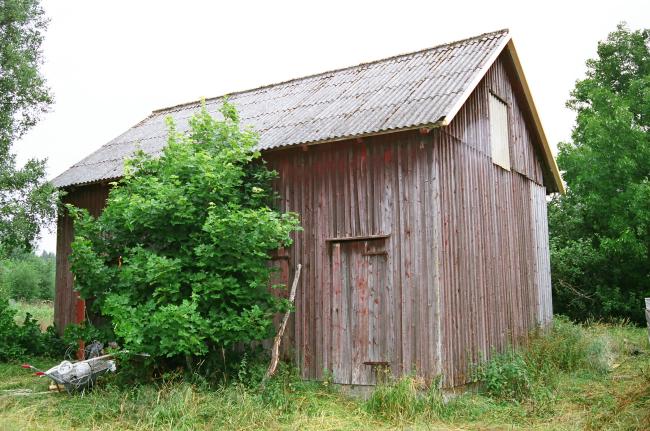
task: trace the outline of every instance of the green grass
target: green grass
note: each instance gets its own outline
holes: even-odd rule
[[[521,353],[527,367],[539,368],[542,361],[549,370],[536,373],[528,369],[531,385],[526,392],[513,397],[511,392],[491,393],[484,391],[458,396],[445,403],[437,390],[423,391],[416,381],[408,378],[380,387],[368,401],[350,398],[324,384],[301,381],[286,371],[267,385],[264,391],[235,384],[215,389],[174,379],[154,385],[120,387],[115,378],[105,378],[94,391],[81,397],[58,394],[19,396],[2,391],[23,388],[39,392],[47,389],[47,381],[32,375],[15,364],[0,364],[0,430],[151,430],[273,429],[304,430],[403,429],[428,430],[650,430],[650,350],[645,329],[628,326],[594,323],[585,328],[568,326],[533,341],[531,348]],[[37,360],[34,365],[47,366],[52,364]],[[498,370],[509,367],[505,361]],[[524,367],[516,361],[515,367]]]
[[[44,330],[53,323],[54,307],[53,301],[41,301],[31,302],[17,301],[11,305],[18,311],[15,317],[16,322],[20,324],[24,321],[26,313],[30,313],[32,317],[39,321],[42,330]]]

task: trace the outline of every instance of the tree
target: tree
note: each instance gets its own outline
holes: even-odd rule
[[[41,256],[30,253],[22,252],[24,253],[14,253],[9,259],[0,259],[0,294],[16,300],[52,300],[54,296],[55,258],[54,254],[44,252]]]
[[[49,90],[39,70],[42,60],[41,46],[47,21],[38,0],[5,0],[0,3],[0,257],[17,248],[30,249],[42,226],[53,217],[55,210],[54,188],[45,180],[45,161],[32,159],[21,168],[17,168],[15,155],[11,151],[12,144],[34,126],[52,102]]]
[[[254,147],[257,142],[257,134],[240,128],[234,107],[225,102],[222,109],[223,121],[214,120],[204,108],[189,121],[190,129],[186,134],[176,132],[170,118],[168,144],[159,158],[152,158],[140,153],[127,163],[125,176],[111,189],[104,212],[95,219],[85,211],[68,206],[75,219],[75,235],[71,260],[77,288],[83,298],[93,298],[94,312],[109,319],[116,334],[127,348],[178,364],[214,353],[213,358],[221,358],[223,350],[238,343],[264,339],[272,335],[272,318],[275,313],[286,309],[288,302],[278,299],[269,289],[271,269],[268,264],[270,252],[291,242],[290,233],[299,227],[296,214],[279,212],[271,207],[274,197],[270,184],[276,173],[267,169]]]
[[[606,40],[598,44],[597,57],[588,61],[586,78],[578,81],[567,104],[577,115],[571,142],[559,144],[558,162],[568,187],[566,196],[556,196],[549,205],[549,218],[555,310],[580,319],[589,317],[642,319],[643,297],[650,296],[650,101],[650,30],[629,31],[622,23]]]

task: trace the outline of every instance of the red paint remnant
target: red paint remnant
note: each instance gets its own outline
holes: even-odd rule
[[[387,148],[384,152],[384,163],[387,164],[391,162],[392,160],[392,152],[390,148]]]
[[[85,311],[85,300],[81,299],[78,292],[76,293],[75,316],[75,323],[80,324],[84,321]],[[79,340],[79,346],[78,350],[76,354],[78,360],[83,360],[85,355],[84,352],[85,344],[83,340]]]
[[[83,322],[85,313],[85,300],[81,299],[78,293],[76,293],[75,315],[75,323],[79,324]]]

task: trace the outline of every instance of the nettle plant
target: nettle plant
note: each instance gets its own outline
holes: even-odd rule
[[[106,207],[100,217],[94,218],[85,210],[67,206],[75,221],[75,235],[71,256],[72,270],[76,278],[75,286],[83,298],[93,298],[93,308],[111,322],[114,332],[128,349],[161,358],[197,358],[242,343],[265,339],[273,335],[272,316],[289,306],[287,301],[274,296],[269,288],[271,269],[268,263],[272,250],[290,245],[290,234],[299,229],[298,216],[293,213],[282,213],[271,206],[275,197],[271,184],[277,173],[266,167],[255,147],[259,139],[253,131],[240,128],[237,110],[225,101],[220,111],[224,120],[214,119],[204,107],[189,122],[189,129],[185,134],[176,131],[173,121],[168,119],[169,134],[168,143],[160,157],[153,158],[141,152],[126,162],[125,176],[111,189]]]

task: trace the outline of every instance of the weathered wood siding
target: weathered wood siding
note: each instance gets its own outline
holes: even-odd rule
[[[59,211],[57,222],[56,274],[55,282],[54,321],[58,331],[62,333],[66,325],[75,322],[77,295],[73,288],[73,276],[70,270],[69,256],[71,251],[71,244],[74,233],[72,220],[64,209]],[[109,186],[96,184],[78,187],[71,190],[63,198],[63,203],[70,203],[78,207],[87,209],[94,216],[98,216],[104,207],[108,196]]]
[[[537,323],[543,326],[549,324],[553,318],[552,303],[552,289],[550,267],[549,232],[548,228],[547,211],[546,190],[534,183],[530,183],[531,191],[531,202],[533,214],[532,224],[533,232],[533,239],[534,255],[536,259],[534,263],[534,268],[536,280],[535,285],[538,294],[537,309],[538,313],[537,318]]]
[[[290,253],[291,266],[301,261],[305,268],[298,295],[292,342],[296,360],[307,378],[320,378],[324,368],[333,372],[336,382],[358,384],[374,383],[371,371],[363,362],[388,361],[395,375],[414,371],[429,379],[442,372],[446,387],[467,383],[470,364],[511,343],[520,342],[536,325],[547,323],[551,319],[550,276],[543,167],[537,152],[538,144],[522,107],[521,89],[511,82],[509,58],[505,55],[496,62],[449,127],[431,131],[429,135],[407,132],[299,149],[270,153],[265,157],[280,174],[278,185],[283,209],[300,213],[304,231],[297,235]],[[508,103],[511,171],[507,171],[494,164],[491,157],[488,97],[490,91]],[[362,256],[369,243],[358,240],[352,245],[340,239],[387,234],[385,262],[380,265]]]
[[[266,154],[265,159],[280,173],[277,185],[283,210],[299,212],[304,230],[296,234],[294,244],[290,249],[290,266],[303,263],[303,272],[297,294],[295,320],[292,336],[296,360],[305,378],[321,378],[324,370],[333,371],[335,382],[350,384],[371,384],[375,382],[371,367],[362,362],[388,362],[393,373],[398,375],[416,370],[425,377],[432,378],[440,372],[440,340],[438,280],[439,224],[434,222],[439,218],[437,165],[431,136],[420,136],[417,131],[315,146],[306,150],[292,149]]]
[[[492,349],[500,350],[511,344],[520,342],[536,325],[548,322],[551,317],[550,277],[545,192],[537,143],[527,121],[527,112],[521,109],[522,98],[518,88],[512,83],[508,56],[502,55],[492,67],[449,127],[441,131],[436,153],[439,157],[442,221],[441,281],[444,384],[449,387],[469,382],[470,364],[489,357]],[[491,161],[488,97],[491,91],[509,104],[510,146],[511,171],[506,171]]]

